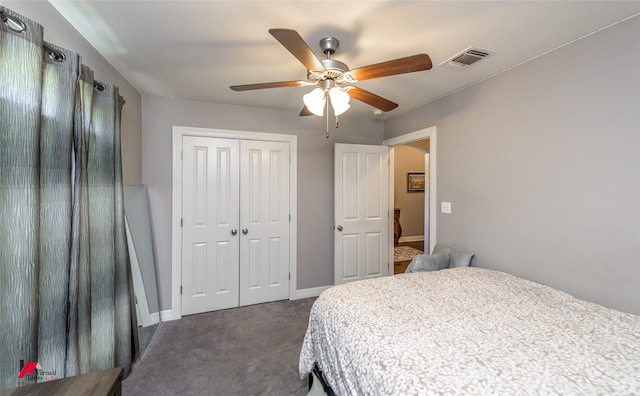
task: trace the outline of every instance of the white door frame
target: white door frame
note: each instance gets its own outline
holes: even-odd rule
[[[171,320],[182,318],[182,309],[180,289],[182,278],[182,265],[181,261],[182,253],[181,222],[182,196],[182,141],[184,135],[193,136],[246,140],[254,140],[288,142],[290,146],[290,210],[291,218],[289,226],[289,235],[290,239],[289,250],[290,259],[289,264],[290,279],[289,284],[289,299],[296,295],[297,281],[297,153],[297,136],[291,135],[267,133],[178,126],[173,126],[172,135],[172,223],[171,227],[172,233],[172,289]]]
[[[425,235],[429,234],[429,244],[428,251],[431,252],[437,240],[436,231],[437,200],[436,187],[436,182],[437,158],[436,154],[437,148],[437,126],[431,127],[416,131],[392,138],[383,141],[383,144],[391,147],[425,139],[430,139],[429,166],[429,200],[425,199],[425,206],[429,206],[427,211],[425,207],[425,216],[429,215],[429,221],[424,223],[429,225],[429,229],[425,231]],[[390,274],[393,274],[393,222],[389,221],[390,250],[389,250]],[[394,150],[390,150],[390,186],[394,186]],[[389,196],[390,213],[393,213],[394,207],[393,197],[394,189],[390,187]]]

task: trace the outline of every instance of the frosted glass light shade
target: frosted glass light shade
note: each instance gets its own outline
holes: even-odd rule
[[[349,94],[345,92],[341,89],[337,87],[333,87],[329,92],[331,102],[335,115],[338,116],[342,114],[350,108],[349,102],[350,98]]]
[[[303,95],[303,101],[308,110],[315,115],[319,116],[323,115],[326,101],[323,90],[319,88],[315,88],[314,90],[307,94]]]

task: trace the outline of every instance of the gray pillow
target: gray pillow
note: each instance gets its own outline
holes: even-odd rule
[[[452,252],[452,250],[449,246],[442,244],[436,244],[434,247],[432,254],[434,253],[447,252]]]
[[[453,252],[453,250],[450,254],[449,268],[462,267],[468,267],[475,253],[469,253]]]
[[[470,265],[471,261],[474,256],[474,253],[457,252],[447,245],[443,244],[436,244],[433,249],[433,253],[448,252],[450,253],[450,257],[449,268],[463,267],[467,267]]]
[[[429,255],[420,254],[414,257],[414,258],[406,270],[405,273],[434,271],[448,268],[449,264],[450,256],[449,252],[442,252]]]

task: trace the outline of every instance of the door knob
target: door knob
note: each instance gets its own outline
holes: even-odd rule
[[[248,231],[247,227],[246,229],[245,227],[242,231],[243,234],[246,235],[247,235]]]
[[[234,237],[237,233],[237,229],[232,229],[231,232],[231,233]]]
[[[343,229],[344,228],[340,225],[339,225],[336,227],[338,231],[342,231]]]

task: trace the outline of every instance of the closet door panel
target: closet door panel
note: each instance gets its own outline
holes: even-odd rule
[[[185,315],[239,306],[239,236],[231,231],[238,229],[239,213],[239,141],[231,139],[216,139],[203,137],[183,136],[183,210],[182,304],[182,313]]]
[[[240,305],[246,305],[289,298],[289,244],[289,144],[281,142],[242,141],[240,147],[241,154],[240,179],[240,222],[242,230],[240,238]]]

